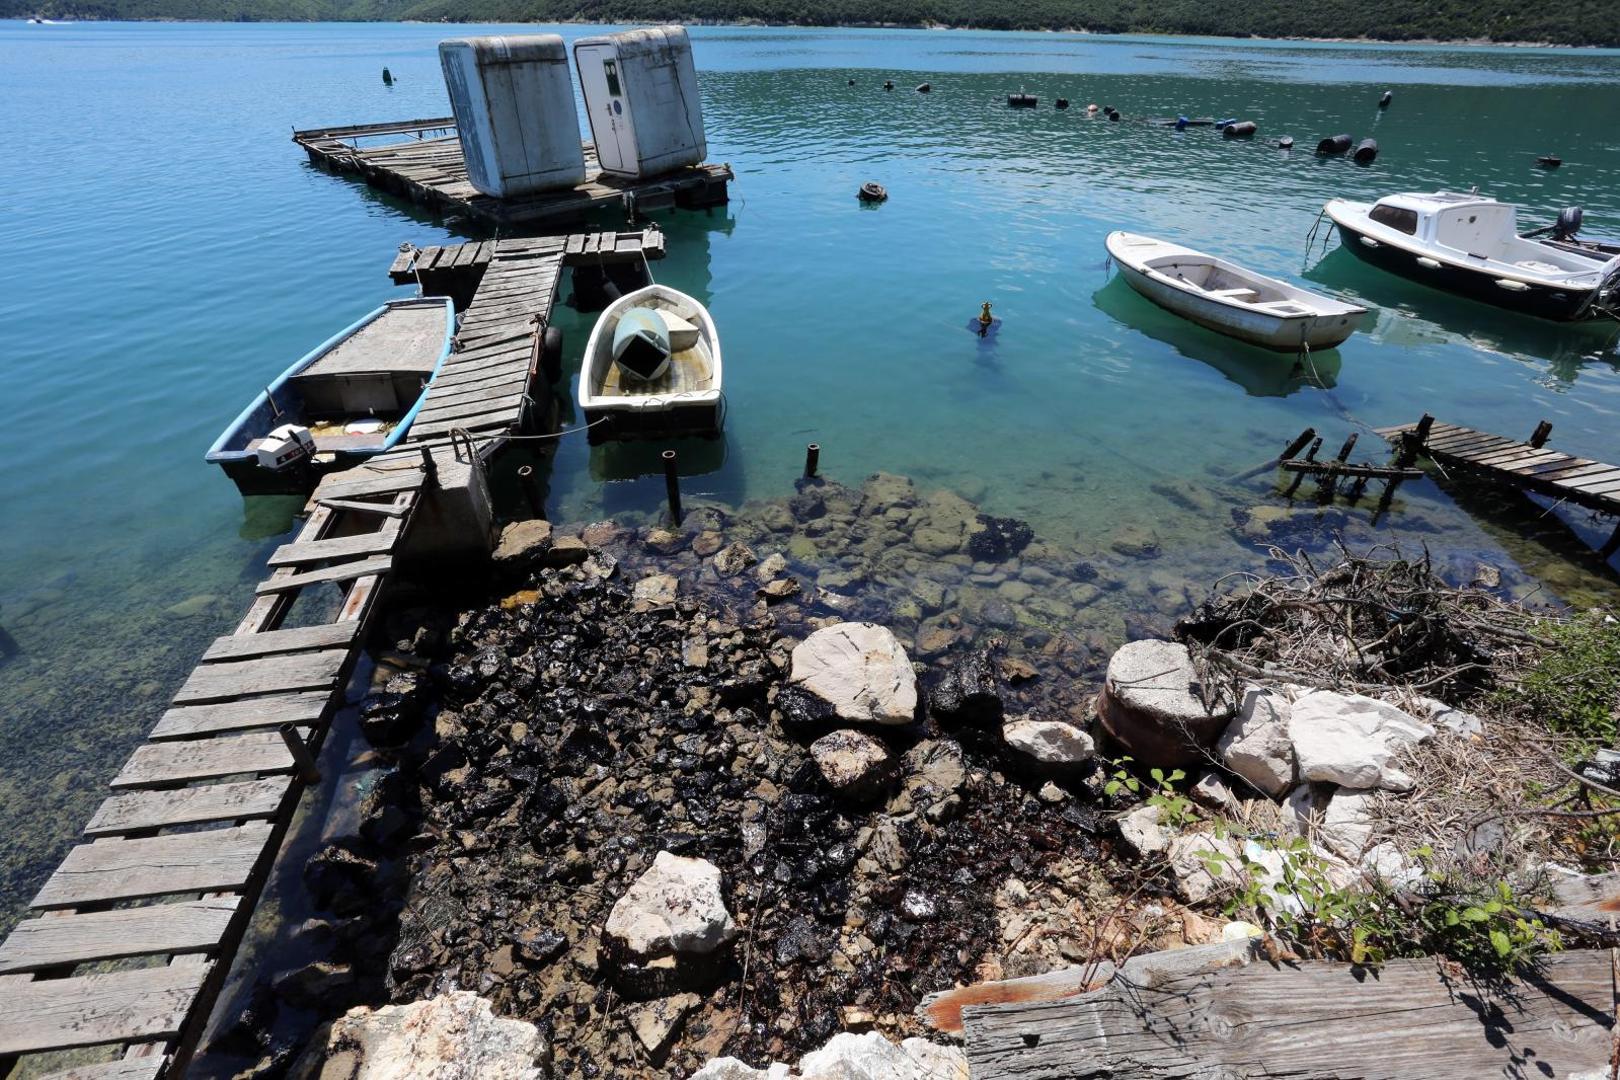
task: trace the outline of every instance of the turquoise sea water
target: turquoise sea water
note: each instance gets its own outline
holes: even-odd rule
[[[1566,204],[1584,204],[1591,234],[1620,233],[1620,52],[1267,43],[1039,34],[702,28],[694,31],[711,155],[737,170],[729,207],[658,215],[671,251],[655,275],[706,300],[723,332],[731,412],[723,464],[686,488],[731,503],[788,494],[807,441],[820,442],[824,472],[853,482],[880,468],[958,491],[1085,555],[1125,527],[1155,532],[1175,573],[1206,581],[1252,553],[1231,530],[1230,511],[1277,499],[1261,482],[1239,489],[1213,482],[1270,454],[1308,423],[1335,445],[1359,423],[1398,423],[1430,410],[1447,420],[1520,435],[1548,417],[1557,447],[1603,459],[1619,458],[1620,361],[1613,335],[1514,318],[1377,274],[1330,244],[1305,247],[1323,199],[1469,185],[1534,209],[1538,223]],[[288,139],[291,128],[446,114],[434,44],[445,35],[534,29],[413,25],[0,25],[0,95],[10,148],[0,164],[0,463],[0,621],[17,653],[0,664],[0,921],[6,924],[56,862],[208,639],[233,625],[291,517],[289,501],[243,502],[201,455],[246,398],[308,347],[394,293],[384,273],[399,242],[442,243],[461,229],[311,167]],[[1139,299],[1105,271],[1102,238],[1115,227],[1164,235],[1368,304],[1374,324],[1309,372],[1187,326]],[[1427,482],[1410,487],[1384,533],[1548,576],[1577,598],[1596,588],[1499,521],[1474,519]],[[661,482],[623,479],[623,463],[565,440],[549,480],[552,517],[566,521],[655,508]],[[1272,149],[1273,138],[1292,133],[1303,147],[1338,131],[1378,138],[1384,154],[1369,168]],[[1254,118],[1262,135],[1250,144],[1131,122],[1176,113]],[[987,298],[1004,323],[990,341],[965,329]],[[1176,484],[1210,489],[1215,512],[1165,496]],[[888,186],[888,204],[862,209],[854,192],[868,178]],[[560,320],[577,355],[591,319],[565,310]],[[1022,89],[1042,97],[1038,111],[1009,111],[1004,95]],[[1086,121],[1087,102],[1116,106],[1125,123]],[[1549,151],[1568,162],[1554,173],[1533,164]]]

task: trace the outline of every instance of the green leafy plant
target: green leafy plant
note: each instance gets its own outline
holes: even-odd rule
[[[1546,633],[1556,644],[1517,684],[1497,691],[1504,705],[1525,711],[1548,729],[1599,745],[1613,745],[1620,722],[1620,623],[1600,612],[1590,612],[1568,622],[1556,625]]]
[[[1104,793],[1111,798],[1124,790],[1136,796],[1147,790],[1145,802],[1159,810],[1159,824],[1172,829],[1182,829],[1198,820],[1192,801],[1176,789],[1175,785],[1186,779],[1186,773],[1179,768],[1166,772],[1156,766],[1148,770],[1149,787],[1131,768],[1133,759],[1127,755],[1108,762],[1113,768],[1104,787]]]
[[[1431,849],[1421,848],[1412,854],[1423,874],[1404,888],[1374,878],[1365,889],[1338,885],[1327,862],[1302,838],[1268,847],[1257,845],[1257,855],[1245,844],[1236,858],[1236,888],[1225,908],[1228,917],[1251,916],[1310,956],[1376,967],[1391,958],[1439,955],[1450,959],[1474,972],[1507,975],[1534,962],[1535,958],[1563,947],[1559,935],[1528,914],[1509,883],[1436,870]],[[1221,852],[1207,852],[1203,857],[1213,877],[1233,863]]]

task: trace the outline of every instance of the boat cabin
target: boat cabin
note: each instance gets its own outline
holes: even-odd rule
[[[1475,194],[1439,192],[1394,194],[1378,200],[1368,211],[1368,221],[1413,238],[1420,247],[1446,249],[1459,255],[1542,273],[1579,272],[1592,270],[1590,259],[1561,252],[1519,237],[1516,206]]]

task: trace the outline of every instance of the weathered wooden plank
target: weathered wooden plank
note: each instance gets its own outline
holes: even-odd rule
[[[390,553],[399,541],[399,518],[374,531],[308,542],[295,542],[283,545],[275,550],[267,560],[272,567],[306,565],[334,559],[352,558],[358,556]]]
[[[165,966],[55,980],[37,980],[8,987],[4,1009],[0,1009],[0,1056],[128,1041],[141,1041],[177,1035],[210,970],[205,966]]]
[[[359,629],[359,624],[351,622],[341,622],[267,631],[261,633],[225,635],[216,639],[202,655],[203,663],[241,659],[314,649],[347,647],[352,643]]]
[[[1470,459],[1477,465],[1507,470],[1524,465],[1545,464],[1571,460],[1568,455],[1556,451],[1538,450],[1523,446],[1515,446],[1501,451],[1475,456]]]
[[[232,783],[215,783],[170,790],[135,790],[113,795],[102,803],[84,830],[86,835],[94,838],[182,825],[272,818],[283,805],[293,781],[284,775]]]
[[[38,1080],[155,1080],[170,1059],[167,1055],[159,1053],[140,1057],[122,1058],[107,1062],[77,1066],[38,1078]]]
[[[1132,1076],[1142,1078],[1200,1076],[1326,1078],[1463,1080],[1530,1075],[1565,1077],[1607,1067],[1614,1021],[1614,983],[1609,953],[1592,951],[1563,953],[1547,959],[1541,973],[1504,990],[1470,982],[1433,960],[1394,960],[1375,972],[1319,961],[1278,969],[1262,965],[1126,985],[1120,980],[1099,991],[1060,1003],[971,1007],[964,1010],[966,1049],[975,1080]]]
[[[317,496],[316,500],[318,506],[330,509],[395,517],[402,517],[410,512],[411,506],[394,503],[373,503],[355,500]]]
[[[165,904],[157,904],[95,912],[48,916],[19,923],[0,947],[0,972],[25,972],[143,955],[206,952],[218,947],[238,906],[239,897],[226,896]]]
[[[388,572],[392,566],[392,559],[388,557],[378,557],[351,562],[296,574],[281,580],[268,580],[260,583],[256,588],[256,593],[260,595],[283,592],[318,584],[352,580],[357,577]],[[322,499],[321,504],[329,507],[350,508],[342,500]]]
[[[110,785],[116,789],[150,787],[257,772],[291,772],[294,763],[278,732],[249,732],[204,738],[148,743],[138,746]]]
[[[200,704],[250,696],[327,689],[333,688],[350,652],[345,647],[318,651],[262,656],[249,659],[201,664],[193,670],[173,699],[175,705]]]
[[[172,708],[164,714],[148,737],[154,740],[184,739],[206,734],[277,726],[282,723],[312,724],[321,720],[332,700],[331,691],[321,691],[259,697],[236,701]]]
[[[322,497],[349,498],[389,494],[415,490],[421,486],[424,478],[420,469],[394,468],[386,472],[371,470],[349,474],[336,474],[321,481],[316,490],[316,494]]]
[[[515,414],[522,406],[527,396],[526,390],[520,389],[480,400],[476,399],[451,403],[441,403],[429,410],[425,410],[420,418],[425,425],[456,419],[480,417],[497,418]]]
[[[245,885],[273,833],[271,824],[253,823],[236,827],[136,839],[109,839],[74,847],[30,904],[37,909],[72,907],[107,901],[140,899],[178,893],[197,893],[238,889]]]

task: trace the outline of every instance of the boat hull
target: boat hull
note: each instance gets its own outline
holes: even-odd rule
[[[1360,314],[1269,316],[1188,293],[1160,281],[1125,263],[1117,263],[1121,275],[1136,292],[1163,308],[1213,331],[1274,351],[1297,352],[1303,344],[1318,350],[1337,347],[1355,332],[1362,318]]]
[[[617,409],[609,407],[586,407],[583,413],[588,426],[588,441],[592,446],[609,442],[701,436],[715,438],[721,434],[721,405],[718,400],[655,410]]]
[[[1556,321],[1578,321],[1590,317],[1593,297],[1592,290],[1562,289],[1527,283],[1522,290],[1510,289],[1497,285],[1497,274],[1474,270],[1430,258],[1437,266],[1427,266],[1417,261],[1427,256],[1372,237],[1343,221],[1336,221],[1343,246],[1366,263],[1425,285],[1483,302],[1492,306]]]

